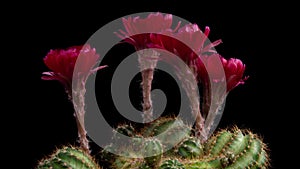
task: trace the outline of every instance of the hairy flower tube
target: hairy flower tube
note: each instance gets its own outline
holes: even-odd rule
[[[212,54],[217,53],[214,47],[220,44],[223,41],[218,40],[211,43],[208,39],[208,36],[210,32],[210,27],[206,26],[204,31],[202,31],[197,24],[193,24],[189,23],[180,28],[179,28],[177,32],[173,32],[167,31],[162,34],[151,34],[152,45],[151,47],[162,49],[172,53],[179,57],[188,65],[196,79],[200,79],[198,72],[198,59],[201,59],[204,55],[208,55]],[[208,135],[206,130],[204,126],[205,120],[201,112],[200,105],[200,99],[197,92],[197,86],[192,86],[188,83],[183,84],[191,103],[192,114],[196,117],[196,135],[202,140],[206,140]],[[164,59],[172,63],[172,56],[165,53]],[[180,73],[178,73],[179,79],[183,79],[186,77],[181,77]],[[181,68],[177,68],[179,69],[185,70]]]
[[[146,18],[134,17],[123,18],[123,23],[125,30],[120,30],[116,35],[120,37],[123,41],[133,45],[138,52],[139,62],[140,67],[142,76],[142,81],[141,85],[143,90],[143,122],[149,122],[153,120],[153,110],[151,96],[151,87],[153,78],[154,70],[157,64],[157,60],[160,54],[156,51],[151,49],[143,50],[148,48],[152,42],[150,37],[151,33],[159,33],[167,31],[174,31],[180,26],[180,21],[177,26],[174,30],[171,29],[173,18],[171,14],[162,15],[164,14],[158,12],[156,13],[150,13]]]
[[[89,75],[107,66],[95,67],[100,57],[96,52],[96,48],[91,48],[90,45],[86,45],[82,46],[73,46],[66,49],[60,49],[50,50],[44,59],[45,65],[52,71],[48,72],[43,72],[42,80],[57,80],[62,83],[65,88],[65,90],[73,104],[76,111],[74,114],[76,119],[78,131],[80,145],[84,151],[89,152],[89,145],[84,124],[84,119],[85,111],[84,109],[85,105],[84,96],[86,91],[85,86],[86,81]],[[79,84],[72,85],[73,78],[78,78],[80,82]],[[77,74],[73,74],[76,65],[77,70]]]

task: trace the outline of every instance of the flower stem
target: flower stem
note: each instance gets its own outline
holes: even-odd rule
[[[72,92],[72,97],[70,98],[74,98],[72,100],[75,111],[76,110],[74,114],[76,121],[78,132],[78,134],[80,146],[85,152],[90,153],[89,146],[89,141],[87,138],[87,133],[85,127],[84,121],[85,111],[85,93],[86,91],[84,86],[86,85],[84,83],[80,85]]]
[[[208,137],[211,133],[211,131],[215,130],[222,116],[223,110],[224,112],[225,102],[227,94],[221,91],[222,92],[216,92],[218,93],[213,95],[215,96],[213,98],[210,94],[210,101],[208,113],[205,119],[205,127],[208,132]]]
[[[191,104],[191,108],[192,114],[195,118],[196,119],[195,126],[195,136],[202,142],[206,141],[207,139],[207,133],[205,129],[205,120],[202,115],[200,109],[200,100],[199,95],[197,82],[193,73],[193,70],[192,71],[188,71],[184,73],[181,71],[187,69],[182,69],[176,72],[179,79],[182,83],[184,89],[189,99]],[[194,68],[193,67],[189,67],[192,69]]]
[[[204,82],[203,93],[203,97],[202,110],[204,118],[207,118],[209,112],[211,101],[211,88],[209,84],[210,83]]]
[[[198,111],[198,113],[196,115],[195,133],[195,137],[196,135],[197,139],[198,137],[201,143],[205,142],[208,138],[207,135],[208,135],[206,130],[205,127],[205,121],[203,117],[202,116],[200,111]]]
[[[147,69],[142,71],[142,82],[143,96],[143,122],[149,122],[153,120],[153,110],[151,96],[151,86],[153,78],[153,74],[154,70],[152,69]]]
[[[85,152],[90,153],[89,146],[89,142],[87,138],[87,134],[86,136],[87,133],[85,129],[85,128],[81,122],[79,122],[79,118],[76,117],[78,116],[75,116],[76,120],[77,127],[78,131],[78,134],[80,146]]]
[[[159,55],[159,53],[151,49],[147,49],[149,50],[143,50],[138,52],[140,69],[141,69],[142,79],[141,88],[142,86],[143,94],[143,113],[142,118],[143,116],[143,122],[145,123],[149,122],[153,120],[153,110],[151,96],[152,82],[154,74],[154,70],[157,64],[157,60]]]

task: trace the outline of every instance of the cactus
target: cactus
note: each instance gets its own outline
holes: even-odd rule
[[[182,120],[178,118],[168,117],[161,117],[163,118],[159,118],[151,123],[147,126],[142,129],[142,133],[144,137],[154,137],[154,136],[160,140],[163,145],[164,148],[168,150],[169,149],[179,144],[184,139],[189,137],[191,133],[191,127],[185,124],[184,124]]]
[[[179,119],[172,117],[161,117],[150,123],[145,127],[142,129],[142,133],[144,137],[156,136],[162,133],[167,131],[170,127],[176,127],[185,126],[185,125],[181,119]]]
[[[117,128],[113,130],[112,142],[111,142],[116,149],[120,149],[125,146],[130,146],[132,143],[128,137],[135,137],[136,133],[136,132],[133,126],[125,124],[123,124],[118,126],[117,127]]]
[[[107,145],[102,149],[98,155],[99,155],[98,159],[100,160],[101,166],[105,167],[106,168],[110,168],[108,167],[113,164],[118,157],[119,156],[113,153],[114,152],[116,151],[114,146],[112,144],[108,144],[110,145]]]
[[[144,154],[145,158],[144,158],[147,165],[153,168],[157,168],[158,167],[160,163],[162,158],[163,150],[162,145],[159,140],[155,139],[149,139],[145,141],[144,146]]]
[[[135,136],[136,132],[135,134],[135,130],[133,126],[125,124],[121,125],[119,125],[115,130],[115,136],[117,132],[118,133],[119,133],[126,136],[131,137]]]
[[[234,168],[266,168],[269,166],[268,161],[268,157],[266,151],[266,146],[257,135],[254,134],[249,131],[245,131],[241,130],[235,127],[230,131],[226,130],[222,130],[210,139],[205,146],[207,152],[207,156],[212,158],[221,157],[222,165],[229,169]]]
[[[160,169],[185,169],[183,164],[181,163],[176,159],[168,159],[164,161],[159,168]]]
[[[132,146],[127,146],[117,151],[123,152],[124,156],[115,156],[111,157],[107,154],[107,158],[114,160],[111,168],[119,169],[132,168],[137,168],[141,169],[154,168],[164,169],[169,168],[179,169],[183,168],[188,169],[194,169],[198,168],[209,169],[213,168],[218,169],[224,168],[228,169],[235,168],[268,168],[268,158],[265,146],[258,136],[246,130],[241,130],[236,127],[230,130],[222,130],[215,134],[206,142],[202,144],[200,143],[199,139],[189,133],[189,126],[185,125],[180,119],[168,118],[163,117],[152,122],[142,129],[140,134],[136,134],[136,132],[130,132],[137,140],[133,141],[141,145],[140,151],[129,148]],[[171,139],[177,139],[178,144],[174,144],[174,148],[168,151],[164,151],[162,143],[165,140],[169,145]],[[164,132],[168,133],[163,137],[153,137],[157,134],[159,134]],[[145,143],[141,143],[144,138]],[[186,130],[182,129],[186,126]],[[142,154],[144,158],[141,157]]]
[[[188,137],[190,138],[186,138],[178,147],[175,151],[183,158],[195,158],[199,157],[203,155],[203,149],[201,144],[200,143],[199,139],[198,139],[194,137]]]
[[[50,156],[50,158],[40,161],[37,167],[37,169],[58,169],[65,168],[84,169],[100,169],[100,168],[97,163],[96,163],[92,157],[82,150],[78,148],[72,147],[64,147],[60,149],[59,149],[54,153]]]
[[[208,158],[205,159],[189,161],[185,164],[184,168],[187,169],[222,169],[225,167],[223,167],[220,159],[219,158],[213,159],[206,159]]]
[[[129,125],[122,125],[117,128],[122,134],[137,138],[132,141],[141,146],[139,150],[133,149],[135,146],[114,147],[114,144],[107,145],[100,153],[101,166],[106,168],[121,169],[130,169],[134,168],[139,169],[210,169],[212,168],[217,169],[238,169],[249,168],[253,169],[258,168],[266,168],[270,165],[266,146],[258,136],[246,130],[242,130],[235,127],[229,130],[225,129],[218,132],[210,138],[205,143],[201,144],[198,138],[192,135],[186,136],[187,132],[181,133],[182,129],[176,132],[173,127],[189,127],[181,121],[169,118],[164,118],[155,121],[149,125],[151,129],[144,128],[141,130],[152,134],[146,138],[139,134]],[[47,159],[42,160],[37,167],[37,169],[55,169],[66,168],[101,169],[90,155],[78,148],[72,147],[64,147],[59,149]],[[165,152],[161,142],[162,138],[149,137],[152,135],[172,131],[172,135],[167,135],[165,139],[181,138],[180,143],[176,144],[174,148],[169,151]],[[117,156],[111,152],[118,152]],[[185,137],[178,137],[178,134]]]
[[[141,168],[146,168],[144,169],[148,168],[150,169],[150,167],[149,167],[144,163],[143,159],[133,158],[124,157],[120,156],[120,157],[116,159],[112,165],[106,168],[120,169],[124,169]]]
[[[266,145],[264,144],[258,136],[246,130],[241,130],[236,127],[230,130],[222,130],[212,137],[205,143],[203,152],[198,156],[192,156],[192,154],[195,150],[194,137],[189,138],[185,140],[179,145],[178,150],[179,157],[174,157],[172,160],[176,160],[178,158],[184,166],[183,168],[188,169],[212,169],[210,168],[219,169],[223,168],[228,169],[240,169],[249,168],[253,169],[258,168],[267,168],[269,165]],[[169,162],[164,161],[160,167],[163,167],[172,162]],[[203,150],[201,148],[200,144],[199,150]]]
[[[142,129],[142,133],[144,137],[149,137],[155,135],[157,135],[161,133],[167,129],[170,125],[174,123],[175,119],[170,117],[161,117],[149,123]]]

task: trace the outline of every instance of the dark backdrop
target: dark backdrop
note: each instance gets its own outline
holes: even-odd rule
[[[10,38],[15,42],[11,46],[15,49],[10,52],[14,63],[18,64],[18,68],[13,68],[14,76],[10,77],[18,82],[12,84],[17,94],[11,97],[14,103],[19,103],[11,106],[13,111],[12,116],[18,127],[12,129],[10,142],[15,142],[13,148],[20,152],[17,158],[21,158],[22,162],[14,164],[25,168],[34,168],[38,160],[49,154],[57,147],[68,144],[76,144],[77,135],[72,106],[68,101],[62,86],[56,81],[41,81],[41,72],[48,70],[43,63],[43,58],[50,49],[65,48],[70,46],[83,44],[92,34],[104,25],[117,18],[130,14],[140,12],[158,12],[170,13],[186,19],[193,23],[197,23],[202,29],[206,26],[211,27],[210,41],[220,39],[224,42],[215,49],[226,58],[235,57],[241,59],[246,65],[246,75],[251,76],[244,85],[239,86],[229,94],[223,116],[218,128],[236,125],[241,128],[247,128],[260,135],[271,151],[271,163],[274,168],[280,168],[281,156],[279,115],[281,110],[280,101],[277,97],[281,91],[273,90],[280,80],[274,72],[278,70],[277,64],[273,61],[281,54],[273,52],[281,47],[276,40],[281,35],[275,33],[274,29],[280,29],[284,31],[284,22],[278,19],[280,15],[277,8],[257,3],[233,3],[229,4],[213,2],[209,3],[200,2],[196,4],[190,1],[173,1],[157,2],[140,0],[135,2],[122,2],[104,3],[96,4],[84,2],[64,5],[60,3],[54,3],[34,4],[38,6],[25,7],[18,12],[16,19],[12,21],[11,28],[18,36]],[[162,82],[157,82],[157,87],[166,88],[166,84]],[[117,122],[119,118],[113,118],[112,123]],[[137,99],[139,96],[131,96]],[[109,113],[109,109],[104,112]]]

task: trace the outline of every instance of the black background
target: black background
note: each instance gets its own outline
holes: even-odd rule
[[[158,12],[170,13],[186,19],[193,23],[197,23],[202,29],[206,26],[211,27],[210,41],[222,39],[223,43],[216,48],[218,52],[226,58],[235,57],[241,59],[247,66],[245,74],[250,76],[246,83],[231,91],[228,97],[224,113],[218,128],[224,128],[235,124],[241,128],[247,128],[260,135],[268,146],[270,150],[272,168],[281,168],[282,156],[284,149],[281,145],[282,134],[281,129],[282,101],[278,95],[283,92],[278,86],[281,80],[276,72],[280,69],[281,47],[280,32],[287,33],[285,29],[289,22],[282,19],[281,4],[240,3],[222,4],[215,2],[208,3],[200,2],[196,4],[190,1],[170,1],[166,2],[142,1],[121,2],[115,1],[111,4],[105,3],[96,4],[84,2],[64,5],[60,3],[51,3],[29,5],[21,10],[15,9],[17,18],[10,18],[6,26],[14,33],[10,34],[12,43],[8,42],[9,46],[14,48],[9,53],[13,61],[17,66],[12,68],[13,76],[8,77],[11,81],[4,83],[15,89],[6,99],[15,103],[10,106],[13,113],[10,113],[12,123],[5,128],[10,128],[7,140],[13,145],[10,152],[18,155],[13,159],[20,159],[21,163],[14,163],[22,168],[34,168],[39,160],[50,153],[57,147],[68,144],[76,144],[77,135],[72,106],[68,100],[63,88],[57,81],[41,81],[41,73],[48,70],[43,62],[43,58],[50,49],[63,48],[71,46],[84,44],[89,37],[102,26],[117,18],[130,14],[140,12]],[[161,85],[161,88],[166,88],[166,84],[157,82],[157,86]],[[6,14],[11,16],[12,12]]]

